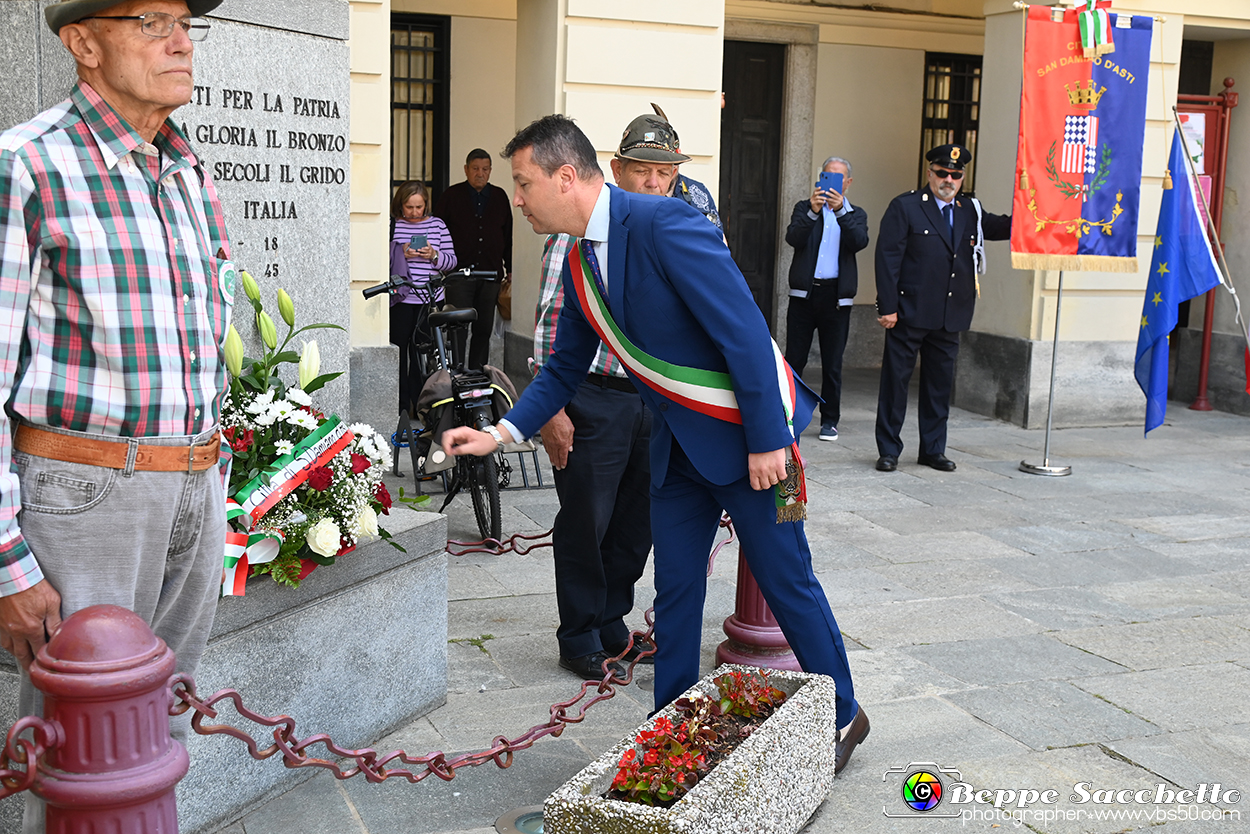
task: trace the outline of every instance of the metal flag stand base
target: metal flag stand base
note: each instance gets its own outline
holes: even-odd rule
[[[1057,466],[1051,465],[1049,453],[1052,423],[1055,386],[1055,376],[1062,296],[1063,272],[1059,272],[1056,312],[1054,344],[1052,350],[1052,362],[1046,431],[1043,457],[1043,461],[1040,465],[1022,461],[1019,466],[1020,470],[1030,474],[1050,476],[1064,476],[1071,475],[1071,466]]]

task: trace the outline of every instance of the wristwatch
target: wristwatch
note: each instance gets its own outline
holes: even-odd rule
[[[492,437],[497,442],[497,452],[501,452],[504,450],[505,444],[499,431],[494,425],[488,425],[481,430]]]

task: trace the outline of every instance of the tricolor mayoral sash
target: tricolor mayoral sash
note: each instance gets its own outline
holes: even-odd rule
[[[578,239],[570,249],[568,259],[574,288],[586,319],[602,341],[630,373],[656,392],[696,412],[739,425],[743,422],[729,374],[674,364],[650,355],[632,343],[620,329],[613,318]],[[778,390],[791,436],[796,441],[787,449],[786,476],[774,489],[777,523],[805,520],[807,498],[803,464],[795,434],[796,387],[792,370],[773,340],[772,345]]]
[[[1014,269],[1136,272],[1138,221],[1148,79],[1154,18],[1149,16],[1107,13],[1108,1],[1099,0],[1099,18],[1108,20],[1113,41],[1102,48],[1115,50],[1085,57],[1078,10],[1034,5],[1027,8],[1023,78],[1011,246]]]

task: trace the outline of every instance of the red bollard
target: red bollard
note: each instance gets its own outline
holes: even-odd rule
[[[739,554],[735,612],[724,621],[723,628],[729,638],[718,646],[716,657],[718,664],[737,664],[791,671],[802,671],[800,664],[791,650],[774,616],[769,608],[740,548]]]
[[[175,670],[175,656],[136,613],[117,606],[103,605],[86,608],[69,617],[37,656],[29,671],[34,686],[44,693],[44,718],[63,727],[66,740],[42,758],[33,791],[47,802],[47,834],[91,834],[96,831],[123,834],[176,834],[178,827],[174,788],[189,770],[189,757],[184,747],[170,737],[168,683]]]

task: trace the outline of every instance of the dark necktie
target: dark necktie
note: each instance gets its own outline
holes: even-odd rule
[[[942,214],[948,225],[948,234],[952,247],[954,247],[953,218],[953,204],[949,203],[942,208]]]
[[[581,249],[591,269],[596,285],[605,304],[608,304],[608,296],[598,261],[593,248],[592,242],[583,238],[580,242]]]

